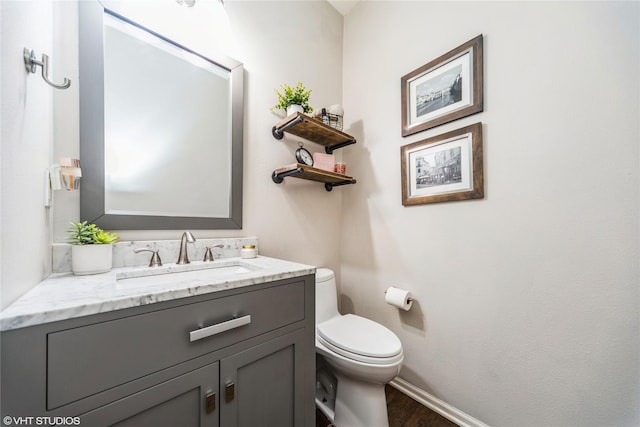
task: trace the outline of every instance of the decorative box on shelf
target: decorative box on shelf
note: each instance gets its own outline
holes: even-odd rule
[[[335,160],[335,156],[331,154],[327,154],[318,152],[314,152],[312,156],[313,158],[313,167],[320,169],[322,169],[327,171],[334,172]]]

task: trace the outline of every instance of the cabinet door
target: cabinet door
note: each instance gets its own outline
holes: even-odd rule
[[[177,426],[186,427],[219,427],[219,395],[218,391],[219,377],[219,363],[213,363],[202,368],[195,370],[114,402],[82,415],[79,425],[93,426],[144,427],[173,427]]]
[[[305,422],[304,403],[304,371],[303,366],[305,361],[303,344],[304,335],[301,329],[242,352],[221,361],[220,371],[221,381],[221,425],[225,427],[291,427],[308,425],[310,421]]]

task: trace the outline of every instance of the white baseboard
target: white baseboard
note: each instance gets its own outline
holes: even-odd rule
[[[425,406],[460,426],[461,427],[489,427],[488,425],[474,418],[423,390],[405,380],[397,377],[388,384]]]

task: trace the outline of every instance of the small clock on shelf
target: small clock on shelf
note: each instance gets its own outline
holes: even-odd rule
[[[304,148],[302,143],[300,143],[298,148],[295,153],[298,164],[299,162],[308,166],[313,166],[314,162],[313,157],[309,151]]]

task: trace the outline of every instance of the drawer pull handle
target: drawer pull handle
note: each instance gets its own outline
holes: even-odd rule
[[[190,342],[193,342],[214,335],[233,329],[246,325],[251,323],[251,315],[246,315],[239,318],[235,318],[230,320],[206,327],[192,331],[190,333]]]
[[[228,383],[225,388],[225,401],[228,403],[234,400],[235,396],[235,383]]]
[[[214,412],[216,408],[216,393],[213,393],[213,392],[206,395],[206,413],[209,414]]]

